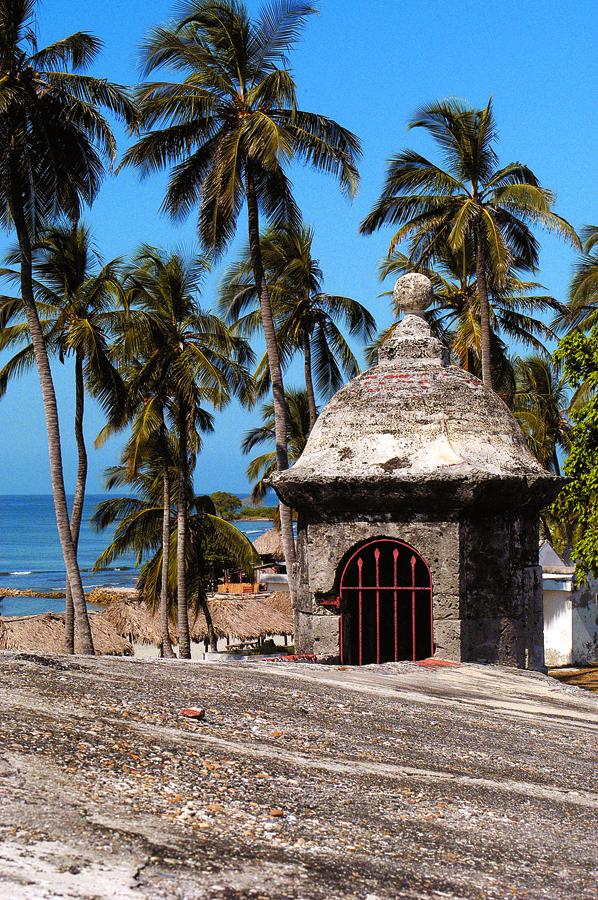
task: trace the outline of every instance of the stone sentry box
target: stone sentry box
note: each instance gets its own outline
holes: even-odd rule
[[[344,386],[322,411],[299,461],[290,469],[272,478],[278,497],[298,511],[297,560],[294,573],[295,633],[297,652],[312,653],[323,659],[338,659],[342,653],[339,625],[348,600],[341,600],[341,575],[351,556],[378,539],[395,539],[426,561],[432,580],[433,647],[426,654],[453,661],[481,661],[534,669],[544,668],[542,589],[542,574],[538,562],[538,513],[557,493],[563,480],[545,471],[528,449],[519,426],[502,400],[472,375],[449,363],[447,352],[422,315],[431,300],[431,284],[425,276],[414,274],[400,278],[394,292],[406,314],[379,351],[379,363]],[[388,627],[388,619],[378,619],[378,630]],[[389,650],[381,661],[396,657],[396,650]],[[363,604],[374,602],[371,590]]]

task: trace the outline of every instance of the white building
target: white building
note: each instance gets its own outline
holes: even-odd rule
[[[585,665],[598,662],[598,583],[594,580],[581,586],[576,583],[575,566],[567,566],[546,540],[540,547],[540,562],[543,572],[545,661],[547,666]]]

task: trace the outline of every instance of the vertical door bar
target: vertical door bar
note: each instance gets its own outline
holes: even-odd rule
[[[380,551],[378,547],[376,547],[374,552],[375,562],[375,568],[376,604],[376,661],[379,665],[381,656],[380,651],[380,590],[379,569]]]
[[[393,610],[394,614],[394,660],[398,662],[398,617],[397,602],[398,598],[397,593],[397,588],[398,584],[397,577],[398,560],[399,552],[396,546],[393,551],[393,584],[394,590],[393,594],[394,608]]]
[[[430,653],[430,657],[433,657],[435,652],[434,643],[434,631],[433,608],[433,593],[431,587],[429,593],[430,615],[430,638],[431,644]]]
[[[357,561],[358,571],[358,596],[359,636],[358,634],[359,642],[359,665],[363,665],[363,614],[362,607],[363,603],[362,590],[362,576],[363,560],[360,556]]]
[[[411,568],[412,580],[411,587],[412,587],[411,596],[412,631],[412,658],[414,662],[416,659],[416,619],[415,596],[415,574],[416,556],[411,556]]]
[[[343,643],[343,624],[342,601],[342,589],[341,594],[339,598],[339,645],[340,654],[339,652],[341,666],[344,662]]]

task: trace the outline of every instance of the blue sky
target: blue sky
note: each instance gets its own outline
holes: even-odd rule
[[[315,227],[315,249],[324,270],[327,290],[355,297],[370,307],[381,327],[391,322],[387,301],[378,298],[377,264],[388,244],[389,232],[362,239],[357,226],[381,189],[387,157],[405,146],[432,153],[422,134],[406,131],[407,118],[422,104],[441,97],[456,96],[481,106],[492,95],[500,134],[498,149],[502,163],[519,160],[531,166],[544,184],[557,192],[557,210],[577,227],[596,220],[596,154],[598,127],[595,110],[598,50],[595,23],[595,2],[576,0],[565,5],[543,0],[500,0],[484,6],[477,0],[321,0],[320,14],[310,19],[292,60],[302,107],[333,117],[359,135],[363,144],[362,181],[358,197],[351,205],[342,196],[332,179],[297,168],[291,171],[297,197],[306,221]],[[167,19],[174,6],[157,0],[104,0],[100,3],[78,3],[71,0],[43,0],[37,13],[41,44],[78,30],[92,31],[106,44],[94,72],[127,85],[138,81],[138,45],[150,27]],[[96,203],[86,218],[105,257],[127,255],[142,242],[194,251],[196,244],[194,219],[176,226],[158,212],[166,179],[159,176],[142,182],[132,170],[107,179]],[[47,453],[39,389],[33,373],[14,384],[0,404],[0,493],[49,493]],[[196,486],[202,493],[218,489],[245,490],[245,459],[238,448],[243,434],[257,416],[234,405],[217,416],[215,434],[206,438],[196,475]],[[558,298],[564,298],[575,256],[573,250],[550,236],[541,235],[542,250],[539,280]],[[55,372],[60,405],[67,490],[72,484],[76,465],[72,432],[72,370],[56,363]],[[102,491],[102,469],[117,460],[119,441],[111,441],[100,451],[90,451],[89,491]],[[86,429],[91,444],[103,422],[101,413],[90,404]],[[213,303],[222,265],[209,278],[204,293],[205,306]],[[287,383],[301,383],[298,367],[288,374]],[[237,248],[245,240],[245,220],[241,217]],[[0,234],[0,253],[9,245],[9,237]],[[121,152],[127,137],[118,129]],[[253,0],[247,5],[256,12],[260,5]]]

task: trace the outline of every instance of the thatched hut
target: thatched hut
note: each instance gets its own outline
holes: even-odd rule
[[[270,561],[279,562],[284,561],[284,552],[282,542],[281,534],[279,529],[273,528],[260,535],[254,542],[254,547],[257,552],[264,561]]]
[[[160,646],[162,639],[161,624],[158,615],[154,615],[145,603],[135,596],[121,597],[97,614],[101,619],[110,625],[120,636],[133,644]],[[176,642],[176,629],[171,626],[170,631],[172,643]]]
[[[271,635],[290,636],[293,632],[293,620],[292,613],[285,614],[272,600],[271,595],[246,598],[224,595],[217,595],[208,599],[207,604],[216,637],[243,641],[258,640]],[[204,613],[200,610],[195,617],[191,616],[190,627],[192,640],[199,642],[208,640],[208,627]]]
[[[271,607],[276,610],[285,617],[287,621],[293,622],[293,611],[291,599],[289,592],[274,591],[268,595],[268,602]]]
[[[47,613],[39,615],[12,617],[0,617],[0,650],[5,650],[48,653],[65,653],[65,614]],[[97,654],[108,655],[129,656],[133,654],[133,649],[129,641],[123,638],[110,623],[97,613],[91,613],[90,620],[95,650]],[[75,652],[79,652],[77,636],[75,634]]]
[[[207,599],[208,610],[216,639],[245,641],[260,640],[268,636],[277,635],[287,637],[293,634],[293,616],[288,596],[285,603],[271,595],[248,597],[225,595],[215,595]],[[162,639],[159,617],[153,614],[142,601],[127,599],[122,599],[96,614],[134,645],[147,645],[160,646]],[[203,611],[199,610],[190,616],[190,631],[192,643],[200,644],[209,641],[208,624]],[[176,628],[171,627],[171,639],[174,645],[177,641]]]

